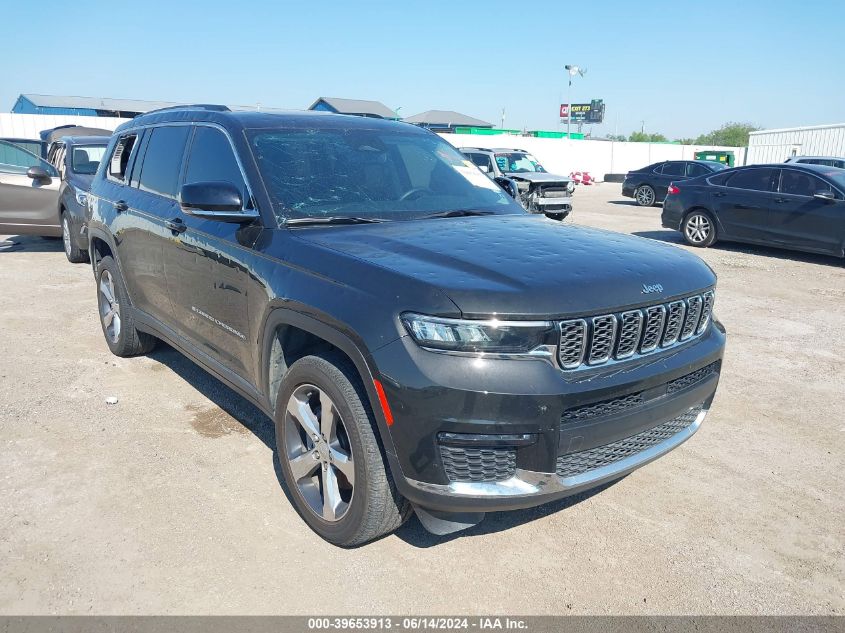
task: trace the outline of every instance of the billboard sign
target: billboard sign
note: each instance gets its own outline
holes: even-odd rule
[[[605,108],[603,100],[599,99],[586,104],[571,104],[571,122],[582,123],[602,123],[604,118]],[[568,104],[560,104],[560,119],[564,122],[569,121],[570,115],[569,111],[570,107]]]

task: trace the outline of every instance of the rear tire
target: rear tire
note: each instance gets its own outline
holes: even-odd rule
[[[397,490],[387,466],[374,418],[357,372],[343,357],[335,354],[302,357],[290,367],[277,396],[275,419],[277,454],[287,487],[301,517],[322,538],[336,545],[347,547],[360,545],[396,530],[410,515],[410,505]]]
[[[98,311],[103,332],[108,346],[112,353],[121,357],[129,357],[148,353],[156,346],[157,338],[136,329],[129,299],[119,268],[111,256],[106,256],[98,263],[96,279],[97,285]]]
[[[63,212],[61,216],[62,237],[65,255],[70,263],[89,263],[88,252],[79,248],[76,243],[76,241],[73,237],[73,226],[67,212]]]
[[[693,210],[686,215],[682,223],[681,229],[685,242],[692,246],[705,248],[710,246],[716,241],[717,235],[716,223],[711,214],[703,210]]]
[[[648,207],[654,206],[656,199],[656,195],[654,189],[649,185],[641,185],[634,191],[634,198],[639,206]]]

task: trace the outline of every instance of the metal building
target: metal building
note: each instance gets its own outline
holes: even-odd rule
[[[775,163],[782,162],[793,156],[826,156],[845,157],[845,123],[836,124],[766,130],[750,132],[749,143],[745,164]]]

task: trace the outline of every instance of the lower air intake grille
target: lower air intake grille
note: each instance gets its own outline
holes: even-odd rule
[[[564,478],[579,475],[595,469],[609,465],[639,453],[668,439],[692,425],[703,408],[703,405],[697,405],[681,415],[660,425],[624,439],[602,446],[557,457],[556,472],[558,476]]]
[[[633,393],[622,397],[566,410],[562,415],[561,419],[561,423],[578,422],[596,417],[618,413],[637,406],[643,403],[643,399],[640,393]]]
[[[708,365],[668,383],[667,388],[667,394],[672,394],[682,390],[699,382],[710,376],[710,374],[714,372],[716,367],[716,363],[712,363]]]
[[[516,471],[516,450],[512,448],[474,448],[446,446],[440,446],[441,456],[446,474],[450,482],[493,482],[506,480],[514,476]]]

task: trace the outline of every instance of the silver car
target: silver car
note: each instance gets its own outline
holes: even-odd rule
[[[62,235],[62,229],[60,221],[58,200],[61,181],[55,167],[45,160],[25,150],[11,142],[0,140],[0,234],[15,235],[37,235],[58,237]]]

